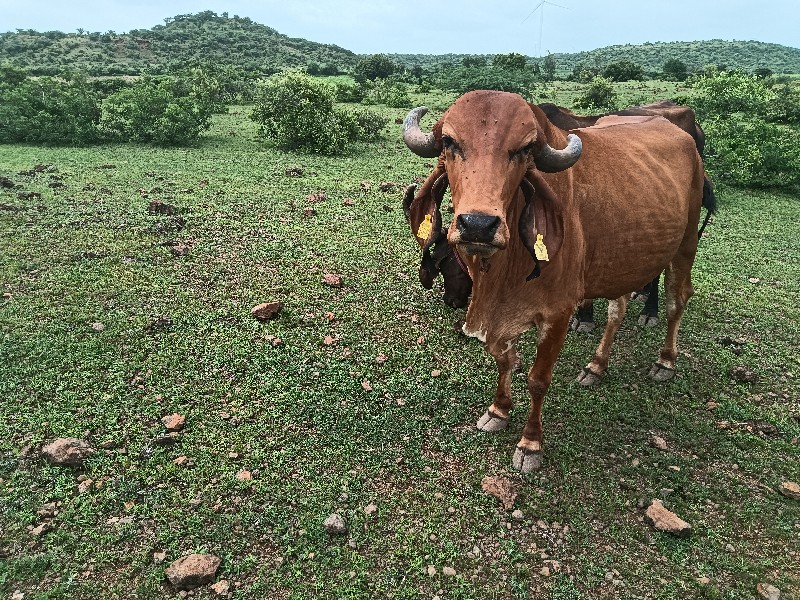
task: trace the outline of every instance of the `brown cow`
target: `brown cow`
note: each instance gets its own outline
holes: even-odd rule
[[[537,106],[528,104],[517,94],[474,90],[457,99],[427,135],[417,125],[424,108],[415,109],[408,115],[403,138],[411,150],[424,157],[439,156],[437,166],[412,200],[407,213],[426,249],[441,233],[440,203],[446,186],[450,185],[455,215],[448,234],[449,244],[456,245],[474,283],[463,332],[480,339],[497,361],[499,376],[493,401],[476,425],[483,431],[497,431],[507,426],[511,404],[511,377],[518,337],[534,324],[538,329],[536,358],[527,375],[532,407],[512,464],[527,473],[541,465],[542,439],[541,409],[556,360],[564,342],[574,308],[584,298],[609,298],[609,323],[595,355],[584,370],[599,378],[606,369],[611,344],[625,312],[628,296],[666,269],[668,327],[665,343],[649,374],[659,382],[674,377],[679,323],[692,290],[690,273],[697,247],[697,232],[703,185],[703,164],[692,138],[661,117],[607,117],[570,135],[554,126]]]
[[[567,109],[551,103],[538,104],[549,120],[562,130],[569,130],[594,125],[600,117],[612,115],[627,116],[662,116],[691,135],[702,159],[705,142],[705,134],[696,120],[695,113],[690,107],[679,105],[670,100],[663,100],[649,104],[631,107],[602,115],[578,115]],[[444,302],[454,308],[466,308],[472,289],[472,281],[457,252],[446,243],[447,228],[431,247],[423,252],[419,273],[420,282],[427,289],[431,288],[436,277],[441,273],[444,284]],[[658,321],[658,291],[660,275],[633,296],[646,300],[639,318],[639,325],[654,326]],[[592,300],[580,304],[570,327],[582,333],[594,329]],[[705,177],[702,206],[706,208],[706,216],[698,235],[701,235],[712,214],[716,212],[716,200],[710,180]],[[413,197],[413,193],[405,197],[404,206],[407,215]]]

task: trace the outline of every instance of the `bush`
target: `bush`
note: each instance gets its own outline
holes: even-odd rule
[[[35,79],[27,78],[14,84],[0,84],[0,143],[26,142],[59,145],[84,145],[98,141],[99,135],[97,126],[100,114],[97,96],[82,76],[68,81],[46,77]]]
[[[354,68],[353,75],[357,82],[361,82],[369,80],[381,79],[385,79],[402,70],[400,66],[383,54],[376,54],[361,59]]]
[[[766,85],[764,81],[755,76],[732,72],[717,72],[710,75],[697,78],[694,82],[693,88],[696,94],[695,108],[700,118],[728,115],[732,113],[741,112],[751,115],[766,115],[774,98],[774,94]]]
[[[715,179],[723,180],[734,185],[750,187],[770,188],[774,187],[795,188],[800,185],[800,155],[796,152],[800,144],[800,133],[797,129],[770,123],[758,118],[747,118],[740,113],[733,116],[720,116],[705,120],[703,126],[706,136],[705,152],[707,169]]]
[[[358,127],[358,139],[367,140],[371,140],[377,138],[382,130],[385,128],[389,121],[389,118],[369,110],[354,110],[352,114]]]
[[[333,87],[302,72],[292,71],[270,77],[259,84],[251,118],[258,123],[260,134],[282,150],[302,150],[323,154],[340,154],[349,142],[358,138],[359,130],[357,122],[350,112],[334,110],[335,92]]]
[[[531,101],[538,82],[532,71],[524,70],[509,70],[493,67],[476,68],[478,67],[455,67],[439,74],[435,84],[440,88],[462,94],[474,90],[482,89],[503,91],[517,93]]]
[[[688,70],[687,66],[682,60],[672,58],[666,61],[663,66],[662,69],[664,77],[669,80],[682,81],[686,81],[688,74]]]
[[[618,82],[636,80],[638,81],[643,79],[644,73],[641,66],[629,60],[623,60],[617,62],[611,63],[606,66],[603,72],[603,77],[611,81]]]
[[[411,100],[408,94],[406,85],[396,81],[379,79],[363,86],[368,90],[361,102],[368,104],[384,104],[393,108],[406,108],[411,106]]]
[[[575,105],[579,108],[592,112],[601,112],[615,108],[616,94],[611,83],[606,79],[597,75],[592,80],[590,85],[586,92],[575,101]]]
[[[101,106],[100,129],[108,139],[118,141],[147,142],[165,146],[190,144],[196,142],[202,132],[210,127],[212,104],[191,94],[192,86],[191,82],[166,78],[159,81],[149,78],[144,78],[131,87],[114,93],[104,100]]]

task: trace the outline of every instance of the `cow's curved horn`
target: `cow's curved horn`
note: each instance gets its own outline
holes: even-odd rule
[[[424,133],[420,128],[420,120],[428,111],[427,107],[421,106],[410,111],[404,120],[403,125],[403,137],[404,141],[410,150],[421,157],[432,158],[439,156],[441,149],[437,143],[434,133]]]
[[[534,159],[535,164],[539,171],[550,173],[560,172],[574,165],[580,156],[582,151],[582,143],[580,138],[574,134],[569,134],[567,147],[561,150],[557,150],[545,143],[542,149]]]

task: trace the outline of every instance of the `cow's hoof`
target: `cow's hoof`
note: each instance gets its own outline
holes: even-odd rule
[[[598,374],[592,371],[590,368],[586,367],[580,372],[575,381],[581,385],[586,387],[594,385],[600,382],[603,376],[602,374]]]
[[[674,368],[667,367],[658,363],[654,363],[649,372],[650,377],[655,381],[661,383],[667,382],[674,378],[676,372]]]
[[[477,429],[486,432],[497,432],[505,429],[509,421],[508,417],[504,418],[488,411],[477,421]]]
[[[657,326],[659,320],[657,315],[640,314],[638,321],[638,325],[646,327],[653,327]]]
[[[588,333],[594,330],[595,326],[594,322],[590,321],[582,321],[574,317],[573,317],[570,323],[570,329],[579,333]]]
[[[530,450],[526,448],[516,447],[512,462],[512,466],[523,473],[530,473],[541,468],[542,464],[542,450]]]
[[[632,292],[630,296],[630,300],[634,301],[638,301],[645,302],[649,299],[649,294],[640,290],[638,291]]]

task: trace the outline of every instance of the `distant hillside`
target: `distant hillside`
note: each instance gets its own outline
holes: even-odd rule
[[[0,34],[0,63],[8,62],[37,74],[56,74],[67,68],[79,69],[91,75],[141,74],[145,70],[158,73],[168,72],[205,62],[238,66],[248,71],[273,72],[285,67],[313,66],[321,72],[333,74],[351,69],[358,59],[358,55],[337,46],[321,44],[283,35],[271,28],[254,22],[248,18],[206,11],[197,14],[181,15],[165,20],[166,24],[119,34],[112,31],[67,33],[53,31],[41,33],[31,30],[22,30]]]
[[[554,53],[559,74],[569,74],[579,64],[602,67],[613,62],[628,60],[641,65],[646,72],[661,72],[664,62],[670,59],[682,60],[691,71],[701,69],[708,65],[723,65],[728,68],[752,72],[760,68],[767,68],[776,73],[800,73],[800,49],[774,44],[752,41],[736,41],[711,40],[688,42],[658,42],[639,45],[616,45],[579,53]],[[460,64],[464,57],[475,55],[456,54],[434,55],[410,54],[389,54],[393,60],[410,68],[415,67],[435,69],[445,65]],[[483,55],[490,63],[493,55]],[[530,58],[532,62],[538,59]]]
[[[111,75],[171,72],[204,62],[241,68],[249,72],[268,73],[288,67],[308,67],[311,72],[325,74],[348,73],[359,60],[359,55],[337,46],[321,44],[298,38],[290,38],[248,18],[206,11],[195,14],[180,15],[165,20],[165,24],[124,33],[92,32],[65,33],[57,31],[39,32],[27,29],[0,34],[0,64],[7,63],[26,69],[35,74],[56,74],[68,69],[77,69],[92,75]],[[554,55],[559,75],[567,75],[579,64],[603,67],[608,63],[626,59],[642,65],[646,72],[660,72],[665,61],[674,58],[682,60],[692,71],[713,63],[750,72],[766,67],[776,73],[800,73],[800,49],[753,41],[710,40],[693,42],[665,42],[611,46],[586,52]],[[439,68],[446,65],[460,64],[466,54],[425,55],[419,54],[388,54],[391,59],[407,67]],[[492,55],[484,55],[490,63]]]

